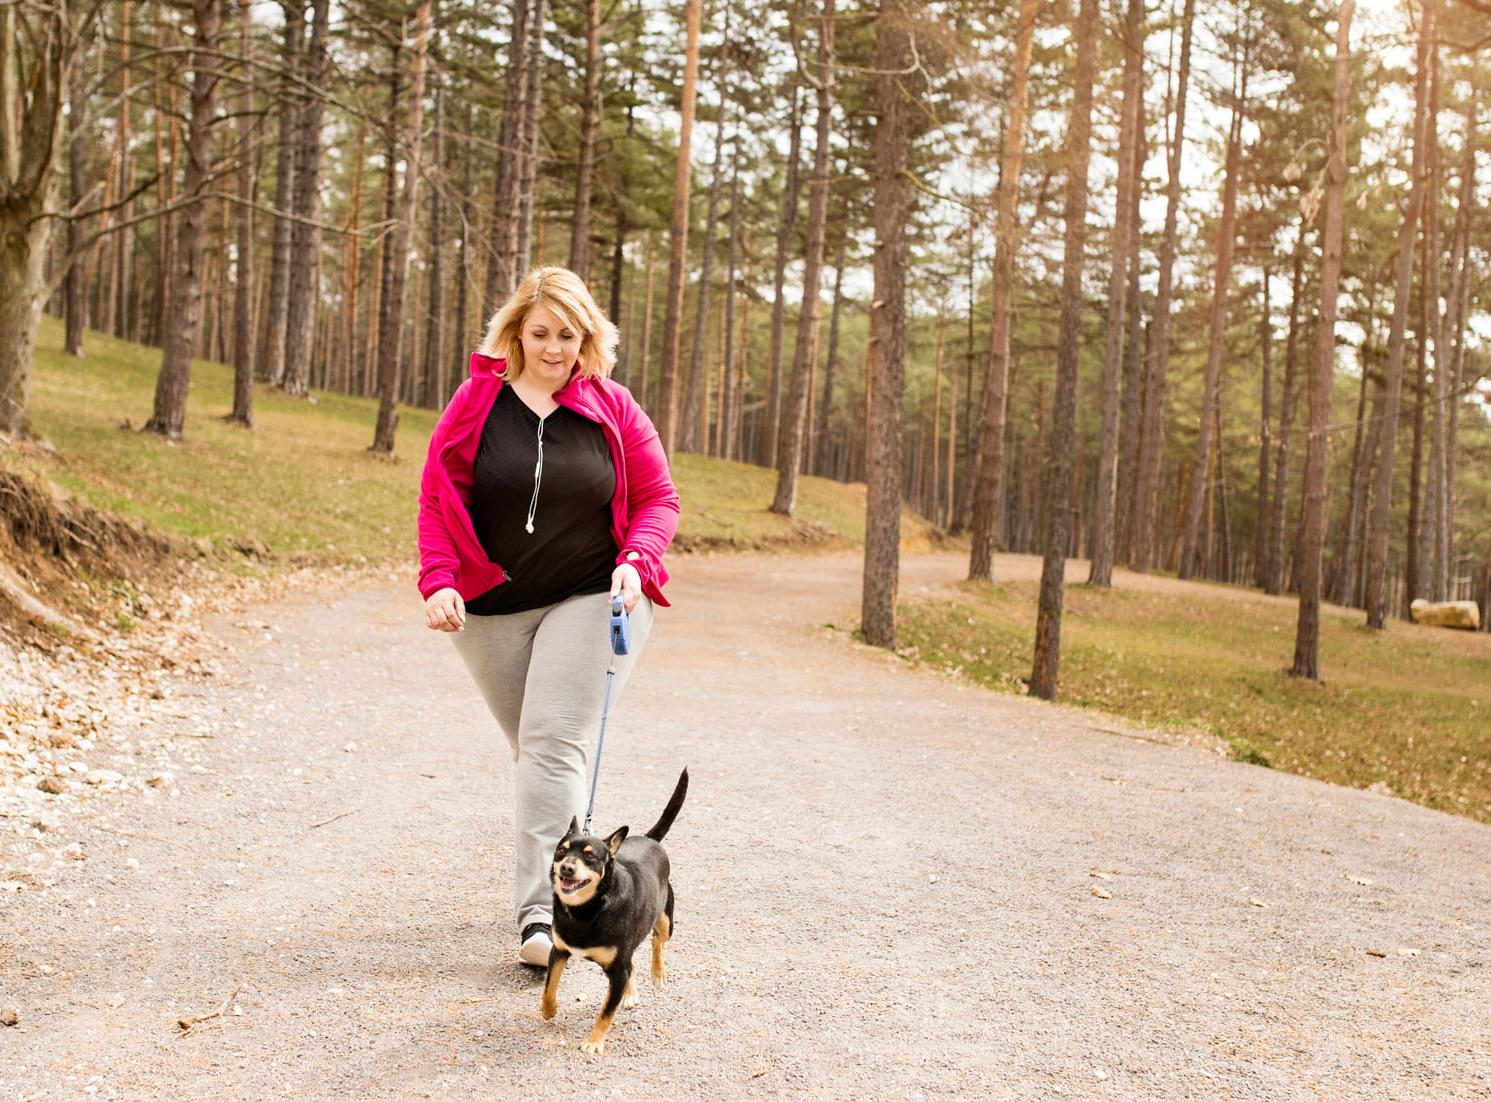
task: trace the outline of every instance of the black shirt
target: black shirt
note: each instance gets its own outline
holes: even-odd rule
[[[502,566],[509,579],[466,604],[467,612],[477,615],[512,613],[541,607],[577,595],[609,591],[618,549],[612,537],[610,503],[617,485],[613,463],[602,426],[561,405],[543,419],[527,406],[509,384],[500,390],[485,422],[474,465],[470,511],[475,532],[489,558]]]

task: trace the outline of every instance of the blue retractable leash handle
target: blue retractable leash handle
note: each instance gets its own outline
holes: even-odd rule
[[[615,656],[627,655],[630,646],[629,617],[620,594],[611,597],[608,636],[613,656],[606,674],[606,687],[589,799],[582,833],[589,834],[594,806],[610,700],[615,672]]]

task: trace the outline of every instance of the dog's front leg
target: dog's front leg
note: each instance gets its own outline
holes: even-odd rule
[[[570,953],[555,946],[551,950],[547,970],[546,981],[540,1004],[541,1015],[546,1020],[552,1019],[557,1011],[557,992],[560,980],[570,957]]]
[[[631,959],[618,956],[606,971],[609,983],[607,998],[589,1036],[581,1045],[582,1051],[599,1056],[604,1052],[606,1038],[618,1008],[631,982]]]

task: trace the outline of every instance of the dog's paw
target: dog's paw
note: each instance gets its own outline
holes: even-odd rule
[[[665,966],[661,964],[657,964],[652,969],[651,974],[652,980],[655,986],[661,986],[665,983],[667,976],[667,971]]]
[[[636,991],[632,991],[623,997],[620,1005],[623,1009],[630,1010],[638,1006],[640,1001]]]
[[[553,1000],[545,999],[541,1000],[540,1009],[541,1016],[546,1020],[550,1020],[554,1018],[557,1012],[557,1001]]]
[[[588,1040],[581,1043],[580,1047],[582,1051],[590,1055],[600,1056],[604,1054],[605,1048],[605,1040],[594,1041]]]

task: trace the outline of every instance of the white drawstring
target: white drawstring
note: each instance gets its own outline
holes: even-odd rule
[[[538,454],[535,468],[533,493],[527,515],[525,527],[526,533],[534,534],[534,521],[539,494],[543,465],[543,435],[545,419],[540,417],[537,436]]]

